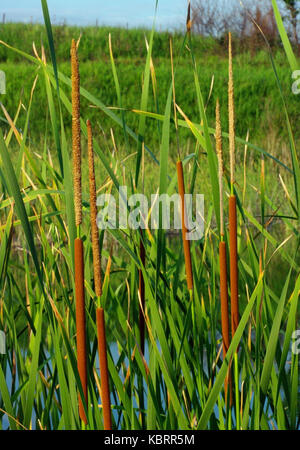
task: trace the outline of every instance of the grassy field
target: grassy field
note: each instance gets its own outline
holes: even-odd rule
[[[299,327],[300,262],[299,258],[300,168],[298,159],[297,96],[291,95],[291,73],[298,67],[274,0],[273,5],[284,48],[275,49],[273,61],[265,49],[252,56],[236,46],[233,58],[235,133],[232,129],[232,97],[228,91],[228,49],[224,42],[181,34],[173,35],[174,66],[170,63],[169,34],[147,31],[148,51],[141,30],[86,29],[78,46],[72,42],[72,78],[70,60],[71,39],[78,39],[79,28],[59,27],[51,28],[46,1],[42,0],[46,26],[4,25],[1,36],[0,67],[7,74],[7,92],[2,101],[0,143],[0,330],[5,332],[6,354],[0,354],[0,429],[16,429],[229,430],[299,430],[299,353],[292,350],[293,334]],[[182,162],[186,193],[205,193],[204,236],[198,241],[186,241],[184,234],[149,228],[95,230],[95,201],[90,189],[94,181],[97,193],[117,194],[119,186],[126,186],[129,193],[168,194],[181,193],[180,162]],[[222,135],[216,125],[216,98],[220,98]],[[235,288],[239,308],[238,323],[233,323]],[[80,84],[80,110],[76,70],[76,51],[79,58]],[[216,157],[222,139],[224,168]],[[237,223],[232,218],[232,199],[237,205]],[[225,346],[224,322],[229,327],[229,344]],[[39,51],[41,38],[46,49],[47,58]],[[108,46],[108,32],[112,32],[112,55]],[[95,179],[92,175],[91,153],[95,158]],[[36,42],[39,55],[31,52],[32,41]],[[237,257],[233,256],[234,239],[237,245]],[[221,247],[228,253],[221,259]],[[103,311],[105,322],[98,322]],[[229,269],[224,278],[224,263]],[[239,277],[235,282],[234,267]],[[134,205],[126,205],[130,213]]]
[[[73,38],[81,38],[81,62],[104,60],[109,61],[108,37],[111,33],[114,44],[114,53],[116,58],[127,58],[131,61],[145,59],[145,35],[149,37],[151,30],[139,28],[93,27],[84,27],[61,25],[52,25],[53,39],[56,51],[56,58],[58,62],[68,61],[68,56],[70,52],[70,43]],[[31,54],[33,41],[38,46],[45,45],[47,56],[50,56],[48,44],[47,33],[44,26],[40,24],[6,23],[1,25],[1,39],[6,42],[14,42],[16,47]],[[174,55],[180,52],[185,31],[162,31],[156,30],[152,54],[153,59],[169,57],[169,39],[172,35]],[[224,46],[227,36],[219,39],[211,37],[202,37],[195,35],[194,40],[195,53],[207,53],[224,57]],[[13,54],[5,48],[0,48],[0,61],[23,62],[22,56]],[[234,39],[234,48],[238,54],[249,52],[249,46],[242,47],[240,39]],[[257,43],[256,50],[260,50],[264,45],[262,40]],[[181,57],[186,58],[187,54],[182,53]],[[278,38],[278,47],[281,42]]]
[[[98,28],[89,27],[81,29],[75,27],[57,26],[53,31],[56,52],[59,69],[68,76],[70,75],[69,48],[72,36],[81,37],[79,57],[81,64],[81,74],[82,86],[109,106],[118,106],[117,96],[110,62],[108,38],[110,32],[112,37],[112,46],[119,79],[124,108],[133,109],[139,108],[139,93],[141,89],[146,54],[145,35],[149,41],[150,30],[130,30]],[[236,94],[236,113],[238,118],[236,128],[238,136],[245,137],[248,129],[252,143],[268,141],[270,135],[277,140],[277,146],[281,146],[281,138],[287,138],[286,129],[282,125],[282,105],[269,57],[264,47],[259,47],[254,55],[240,49],[236,43],[235,66]],[[210,126],[214,124],[214,106],[216,98],[220,98],[224,129],[228,129],[228,122],[226,113],[227,77],[226,42],[220,42],[215,39],[197,37],[194,41],[194,50],[198,60],[198,74],[201,81],[204,99],[208,100],[212,79],[214,84],[211,99],[207,106],[207,115]],[[28,104],[31,89],[36,73],[26,59],[2,45],[0,49],[0,69],[5,71],[7,76],[7,94],[5,103],[12,115],[21,98],[25,106]],[[157,107],[162,113],[166,99],[171,70],[169,44],[169,39],[172,35],[175,56],[179,53],[182,34],[156,32],[152,54],[157,83],[157,106],[152,91],[149,95],[149,111],[155,111]],[[176,90],[178,102],[189,118],[195,122],[199,121],[199,113],[195,97],[195,91],[189,53],[185,48],[176,62]],[[1,26],[1,40],[21,50],[33,55],[32,42],[40,52],[41,42],[45,47],[48,62],[50,57],[45,30],[41,25],[6,24]],[[299,138],[296,125],[298,114],[298,99],[291,91],[291,76],[285,56],[280,44],[273,50],[274,58],[287,102],[291,122],[295,130],[295,139]],[[40,76],[32,105],[30,120],[34,125],[29,127],[30,138],[38,143],[45,126],[45,115],[41,116],[40,111],[47,107],[46,93]],[[98,122],[106,131],[114,124],[105,115],[99,117],[98,111],[89,109],[89,102],[83,101],[83,114]],[[149,119],[147,129],[149,136],[155,136],[154,146],[158,143],[157,127],[155,121]],[[126,116],[126,121],[131,128],[136,128],[138,119],[136,115],[129,112]],[[19,122],[20,129],[24,127],[26,113],[22,110]],[[117,139],[122,138],[122,131],[116,128],[114,132]],[[66,125],[70,124],[70,116],[63,111]]]

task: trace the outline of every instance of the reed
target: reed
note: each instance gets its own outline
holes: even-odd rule
[[[226,244],[224,240],[224,218],[223,195],[223,162],[222,139],[221,131],[220,108],[219,99],[217,99],[216,108],[216,133],[215,137],[216,141],[216,148],[218,160],[219,193],[220,195],[220,231],[219,254],[220,276],[220,289],[221,311],[222,342],[223,350],[223,359],[225,359],[230,344],[229,325],[228,300],[227,271],[227,267]],[[227,399],[228,383],[230,384],[230,397],[232,397],[231,392],[231,383],[230,368],[225,381],[225,399]]]
[[[145,343],[145,321],[144,317],[145,301],[145,284],[143,274],[141,269],[139,269],[139,320],[140,342],[140,346],[142,354],[144,355]],[[140,254],[141,264],[145,267],[146,258],[145,249],[143,241],[142,230],[140,230]]]
[[[72,98],[72,140],[73,162],[74,203],[75,213],[75,222],[77,229],[77,236],[75,240],[74,251],[75,283],[76,321],[77,353],[77,364],[85,401],[87,406],[88,391],[87,388],[87,359],[86,336],[85,300],[84,283],[84,266],[83,243],[80,237],[80,226],[82,222],[81,163],[81,141],[80,118],[80,86],[79,67],[76,42],[73,38],[71,46],[71,66]],[[87,420],[81,396],[79,394],[79,414],[82,421],[87,425]]]
[[[102,285],[101,272],[101,254],[99,242],[99,234],[97,224],[96,188],[94,160],[93,139],[92,125],[88,119],[87,123],[88,143],[89,184],[90,202],[90,211],[91,233],[92,242],[93,264],[95,291],[97,297],[96,320],[97,327],[98,349],[100,368],[101,390],[101,395],[103,412],[104,428],[106,430],[112,430],[111,411],[108,366],[107,361],[107,345],[105,327],[105,323],[104,310],[101,306]]]
[[[182,161],[178,160],[176,165],[177,169],[178,189],[181,201],[182,235],[185,262],[185,266],[187,282],[187,286],[190,291],[193,289],[193,281],[192,266],[190,250],[190,242],[187,238],[187,232],[188,232],[186,224],[186,218],[185,197],[184,199],[185,194],[185,190],[183,170]]]
[[[221,297],[230,299],[229,266],[229,233],[221,199],[221,221],[219,199],[226,193],[218,190],[222,174],[220,160],[218,173],[216,152],[210,138],[214,130],[210,128],[195,59],[192,66],[194,85],[200,116],[188,118],[180,99],[183,94],[188,102],[189,93],[181,90],[175,105],[183,120],[174,120],[190,166],[194,164],[193,181],[205,189],[207,210],[205,232],[201,240],[194,244],[193,290],[188,291],[185,273],[181,280],[177,241],[170,241],[161,228],[158,233],[145,230],[146,269],[142,265],[142,249],[136,245],[140,238],[140,230],[110,229],[109,233],[118,249],[117,254],[109,256],[105,277],[99,282],[83,265],[85,241],[92,253],[90,230],[83,228],[84,218],[76,220],[78,237],[76,241],[72,168],[69,163],[67,115],[72,121],[70,103],[66,93],[70,86],[69,76],[57,72],[55,52],[46,0],[42,0],[53,68],[41,58],[22,53],[43,79],[48,101],[39,116],[49,122],[41,148],[34,148],[32,140],[27,138],[28,124],[36,128],[30,112],[31,102],[43,91],[27,96],[25,126],[22,135],[22,98],[14,117],[10,117],[12,101],[5,97],[1,109],[5,115],[5,138],[0,130],[1,189],[0,206],[0,348],[6,343],[6,353],[0,355],[0,429],[100,429],[111,426],[119,430],[151,429],[155,430],[278,429],[299,429],[300,422],[297,404],[299,348],[293,334],[297,327],[300,282],[297,252],[299,241],[296,224],[299,216],[298,198],[300,179],[296,155],[290,169],[263,149],[266,172],[262,171],[261,184],[253,167],[246,171],[243,195],[239,200],[237,187],[241,179],[237,170],[230,183],[242,216],[248,221],[241,229],[244,247],[239,256],[239,275],[245,287],[240,293],[240,321],[229,346],[225,338],[231,335],[230,322],[222,328]],[[151,33],[147,57],[141,103],[144,107],[134,113],[154,119],[158,133],[153,137],[144,121],[139,129],[147,156],[147,175],[145,193],[150,195],[155,186],[158,194],[178,192],[176,169],[172,171],[172,158],[176,150],[172,145],[172,86],[181,85],[178,70],[169,73],[169,94],[162,114],[164,95],[156,90],[157,111],[149,113],[148,86],[150,79],[153,37]],[[128,150],[118,139],[118,152],[100,148],[95,138],[93,144],[103,168],[102,189],[116,193],[121,181],[131,192],[135,190],[133,174],[141,175],[143,165]],[[141,139],[129,126],[127,110],[123,114],[107,106],[112,104],[106,95],[101,99],[84,88],[80,93],[105,128],[104,116],[110,121],[113,135],[119,126],[132,139]],[[135,295],[140,287],[137,269],[142,269],[146,295],[145,320],[148,349],[144,357],[139,350],[139,320]],[[88,361],[88,401],[86,406],[77,366],[77,358]],[[109,363],[109,388],[105,389],[102,376],[91,377],[99,347],[100,368]],[[225,405],[225,392],[229,366],[233,366],[231,373],[235,403],[229,402],[229,386]],[[82,194],[88,191],[88,160],[78,167],[82,170]],[[88,422],[87,427],[79,417],[79,390]],[[81,333],[91,329],[92,345],[85,347]],[[160,138],[159,167],[152,150]],[[106,346],[108,321],[112,340],[106,353],[101,350]],[[105,394],[114,404],[106,419]],[[224,336],[225,362],[221,344],[217,352],[216,345],[219,335]],[[195,151],[188,144],[188,132],[197,140]],[[283,190],[273,182],[281,169]],[[87,290],[94,300],[84,307],[84,294]],[[185,34],[181,52],[192,51],[191,41],[185,46]],[[24,350],[27,326],[31,329],[28,346]],[[116,64],[113,78],[120,98]],[[266,226],[274,219],[280,223],[280,229]],[[287,121],[292,153],[293,149],[292,127]],[[252,155],[259,148],[246,139]],[[74,273],[73,247],[65,245],[70,240],[74,244],[76,262]],[[221,250],[215,226],[220,228]],[[74,302],[70,302],[76,276]],[[253,215],[260,208],[262,220]],[[95,278],[95,290],[91,287],[90,278]],[[216,136],[221,135],[221,130],[216,123]],[[75,299],[78,311],[75,329]],[[65,113],[56,116],[57,106]],[[63,171],[55,170],[61,160]],[[99,248],[103,251],[98,229]],[[228,272],[225,276],[226,251]],[[51,142],[51,153],[46,151]],[[219,281],[223,291],[217,289]]]
[[[228,93],[229,126],[229,137],[230,159],[230,185],[231,191],[229,199],[229,235],[230,257],[230,280],[231,302],[231,324],[232,336],[234,336],[236,330],[239,322],[238,286],[238,269],[237,260],[238,256],[237,251],[237,220],[236,197],[234,193],[235,173],[235,126],[234,103],[234,88],[232,62],[232,44],[231,33],[229,33],[229,70]]]
[[[104,309],[101,307],[96,310],[97,335],[98,337],[98,349],[100,366],[101,388],[101,393],[103,412],[104,430],[111,430],[112,428],[111,411],[110,400],[109,379],[108,374],[107,351],[107,345],[105,328],[105,324]]]

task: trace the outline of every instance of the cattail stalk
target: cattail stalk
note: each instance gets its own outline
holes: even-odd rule
[[[216,109],[216,146],[218,161],[219,190],[220,198],[220,234],[219,253],[220,275],[220,289],[221,311],[222,342],[223,346],[223,358],[225,359],[230,343],[229,328],[228,298],[227,275],[226,245],[224,241],[224,230],[223,185],[223,164],[222,141],[221,131],[220,110],[219,100],[217,100]],[[230,384],[230,391],[231,393],[230,373],[229,369],[225,382],[225,398],[227,398],[228,381]]]
[[[143,274],[141,268],[139,271],[139,295],[140,299],[139,310],[139,319],[140,341],[140,346],[142,354],[144,355],[145,343],[145,321],[144,317],[145,301],[145,284]],[[140,230],[140,257],[142,265],[145,267],[145,263],[146,259],[145,249],[142,238],[142,230]]]
[[[101,394],[103,410],[104,430],[112,430],[111,413],[110,401],[109,380],[108,375],[107,352],[107,346],[105,328],[105,323],[104,312],[103,308],[97,308],[96,313],[97,332],[98,342],[98,349],[100,366],[101,388]]]
[[[81,152],[80,111],[80,86],[79,67],[76,44],[73,38],[71,48],[71,70],[72,74],[71,78],[72,84],[72,135],[73,167],[74,198],[75,218],[75,222],[77,229],[77,237],[75,241],[74,249],[75,285],[76,319],[77,353],[77,364],[86,405],[88,396],[87,383],[87,360],[86,337],[85,297],[84,292],[84,259],[83,244],[80,238],[80,227],[82,220],[82,204],[81,181]],[[81,396],[79,394],[79,414],[82,421],[87,425],[87,420]]]
[[[193,290],[193,282],[192,267],[190,249],[190,242],[187,238],[187,232],[188,232],[186,224],[186,219],[185,194],[185,188],[184,183],[183,168],[181,160],[177,160],[177,167],[178,189],[181,201],[182,230],[182,235],[184,251],[185,265],[187,281],[187,285],[189,290]]]
[[[86,327],[85,306],[84,283],[84,267],[83,244],[81,238],[76,238],[74,247],[75,255],[75,288],[76,310],[76,327],[77,349],[77,365],[86,404],[87,404],[87,363],[86,340]],[[79,413],[80,417],[85,424],[87,424],[87,420],[81,396],[79,394]]]
[[[234,194],[234,186],[235,178],[234,180],[235,160],[235,125],[234,102],[234,89],[232,63],[232,44],[231,33],[229,33],[229,71],[228,94],[229,124],[229,135],[230,157],[230,174],[231,194],[229,200],[229,233],[230,255],[230,278],[231,300],[231,322],[232,336],[234,336],[236,330],[239,322],[238,288],[237,243],[237,220],[236,197]]]
[[[94,162],[93,139],[92,129],[90,121],[87,121],[88,143],[89,184],[90,200],[90,213],[91,229],[92,245],[93,259],[94,277],[95,291],[99,305],[102,292],[101,265],[101,255],[99,241],[99,233],[97,225],[96,187]],[[109,385],[109,380],[107,358],[107,346],[105,328],[104,308],[97,307],[96,312],[97,335],[98,341],[98,350],[100,366],[101,392],[101,396],[103,409],[104,429],[107,430],[112,430],[110,396]]]

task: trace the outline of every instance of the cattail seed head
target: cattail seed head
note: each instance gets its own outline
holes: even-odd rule
[[[215,136],[216,142],[216,148],[218,160],[218,171],[219,183],[220,205],[220,231],[222,237],[224,234],[224,229],[223,206],[223,171],[224,173],[223,164],[222,138],[221,122],[220,115],[220,108],[219,99],[217,99],[216,106],[216,132]]]
[[[82,203],[81,180],[81,143],[80,120],[80,86],[79,67],[76,42],[73,38],[71,48],[71,68],[72,76],[71,74],[72,88],[72,138],[73,160],[73,170],[74,192],[75,216],[76,227],[80,225],[82,221]]]
[[[235,122],[234,99],[234,84],[233,80],[232,57],[232,39],[230,31],[229,34],[229,70],[228,93],[228,99],[229,121],[229,139],[230,161],[230,178],[231,184],[233,187],[234,181],[235,154]]]
[[[219,175],[223,176],[222,175],[224,170],[223,169],[223,157],[222,140],[221,129],[220,110],[220,106],[219,99],[217,99],[216,106],[216,136],[215,134],[216,141],[216,147],[218,159],[219,166]]]
[[[88,154],[89,176],[90,209],[91,232],[92,242],[93,261],[94,273],[94,279],[96,296],[100,297],[102,293],[101,266],[101,257],[99,241],[99,234],[97,224],[97,217],[96,194],[95,169],[94,164],[93,136],[91,124],[89,120],[87,122],[88,144]]]
[[[188,7],[188,11],[187,15],[186,26],[187,34],[189,35],[191,32],[192,21],[191,20],[191,5],[189,0]]]

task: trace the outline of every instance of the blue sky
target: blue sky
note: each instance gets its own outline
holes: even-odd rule
[[[138,26],[144,26],[151,27],[155,8],[155,0],[47,0],[51,18],[54,23],[60,23],[65,20],[69,24],[87,25],[91,24],[95,24],[97,19],[98,24],[117,25],[133,27]],[[6,16],[6,21],[20,21],[24,22],[37,21],[42,21],[42,12],[40,0],[1,0],[0,5],[0,21],[4,12]],[[159,0],[157,17],[156,28],[178,28],[183,26],[185,22],[187,5],[187,0]]]

